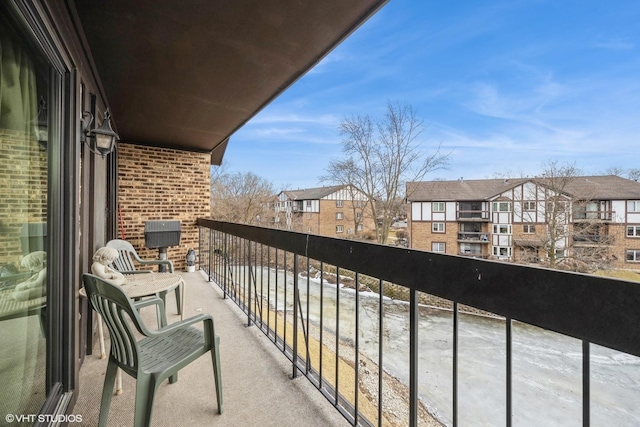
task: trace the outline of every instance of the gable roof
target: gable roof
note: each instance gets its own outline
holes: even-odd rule
[[[284,192],[292,195],[294,197],[289,197],[293,200],[318,200],[323,198],[338,191],[347,187],[347,185],[336,185],[338,186],[319,187],[315,188],[294,190]]]
[[[461,179],[453,181],[434,181],[408,182],[406,186],[407,190],[407,201],[426,201],[430,200],[445,201],[471,201],[486,200],[500,193],[524,182],[528,181],[528,179],[496,179],[474,180],[464,180]]]
[[[526,182],[534,182],[544,186],[550,180],[542,178],[521,178],[517,179],[498,179],[439,181],[407,182],[407,201],[475,201],[488,200],[503,192]],[[564,189],[568,195],[587,200],[619,200],[640,199],[640,183],[613,175],[605,176],[578,176],[569,180]]]
[[[611,199],[621,200],[640,199],[640,184],[639,182],[623,178],[613,175],[605,176],[583,176],[570,180],[566,187],[566,192],[573,196],[587,200],[589,199],[596,200],[613,200]]]

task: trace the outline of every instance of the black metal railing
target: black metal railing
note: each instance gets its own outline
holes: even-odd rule
[[[610,423],[613,408],[600,409],[600,374],[592,375],[604,350],[616,353],[610,360],[624,360],[623,364],[640,365],[635,357],[640,356],[640,284],[606,278],[478,259],[202,219],[197,220],[200,231],[200,269],[246,312],[248,324],[258,326],[292,362],[292,377],[304,374],[352,425],[420,425],[430,417],[446,425],[483,423],[479,417],[486,416],[485,425],[545,424],[539,417],[532,421],[527,416],[541,417],[564,395],[553,388],[559,383],[575,383],[566,396],[578,396],[573,413],[567,415],[572,421],[581,418],[584,427],[604,413]],[[524,365],[535,347],[539,358],[552,358],[533,365],[554,369],[550,381],[535,385],[532,392],[523,391],[537,376]],[[540,401],[545,409],[521,410],[522,405],[530,405]],[[636,410],[616,409],[624,415],[640,416]],[[435,393],[431,384],[438,382],[444,376],[441,389]],[[568,382],[557,379],[571,370]],[[494,365],[475,361],[484,357]],[[623,393],[635,393],[625,384]],[[543,399],[553,396],[546,407]]]
[[[481,210],[457,210],[457,220],[481,220],[488,221],[490,218],[490,212],[485,209]]]
[[[488,233],[484,232],[458,232],[458,241],[471,241],[475,242],[488,243],[489,241]]]
[[[596,210],[596,211],[578,208],[573,210],[573,221],[587,221],[591,220],[602,221],[611,221],[615,215],[615,211],[611,210]]]
[[[598,245],[611,245],[615,242],[615,237],[611,235],[591,234],[576,234],[572,235],[573,244]]]

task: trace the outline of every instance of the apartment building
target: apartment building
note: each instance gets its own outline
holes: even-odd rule
[[[408,222],[410,247],[444,253],[509,261],[532,263],[566,262],[578,263],[590,266],[635,269],[640,268],[640,183],[611,175],[550,178],[495,179],[415,182],[407,183]]]
[[[373,230],[374,226],[366,195],[352,185],[338,185],[306,189],[286,190],[279,193],[275,205],[274,221],[276,226],[285,229],[336,237],[346,237],[354,235],[360,235],[369,230]]]

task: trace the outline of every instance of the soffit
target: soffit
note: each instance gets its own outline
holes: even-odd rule
[[[226,0],[222,1],[174,0],[111,0],[107,1],[76,1],[74,6],[94,62],[94,66],[118,132],[123,142],[212,153],[212,164],[220,164],[229,138],[234,132],[300,77],[386,2],[386,0]]]

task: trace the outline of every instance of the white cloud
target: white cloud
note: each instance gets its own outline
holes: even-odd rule
[[[612,39],[604,41],[598,42],[593,45],[593,47],[598,48],[619,51],[634,50],[635,48],[634,43],[624,39]]]

